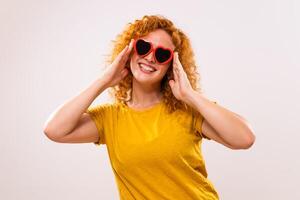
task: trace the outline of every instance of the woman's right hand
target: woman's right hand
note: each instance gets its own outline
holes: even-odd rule
[[[127,44],[126,46],[117,56],[111,64],[107,67],[102,75],[102,78],[105,83],[106,87],[112,87],[118,84],[122,79],[128,75],[130,69],[126,68],[126,66],[125,65],[131,52],[133,48],[133,38],[128,46]]]

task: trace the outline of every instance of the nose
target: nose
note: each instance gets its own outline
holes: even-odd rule
[[[155,63],[154,55],[154,51],[151,51],[148,55],[143,58],[152,63]]]

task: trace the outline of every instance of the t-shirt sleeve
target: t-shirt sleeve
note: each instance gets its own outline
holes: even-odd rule
[[[200,136],[201,137],[206,139],[211,140],[210,138],[203,134],[202,130],[202,126],[204,119],[204,117],[200,114],[202,113],[196,112],[195,115],[195,128],[197,132]],[[216,104],[218,103],[215,101],[211,101]]]
[[[98,146],[101,144],[105,144],[106,143],[105,140],[104,119],[106,119],[107,108],[107,104],[99,104],[101,105],[91,106],[85,111],[90,115],[91,118],[94,122],[97,128],[99,136],[99,140],[96,142],[93,143]]]

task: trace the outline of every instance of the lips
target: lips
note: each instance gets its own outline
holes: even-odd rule
[[[147,74],[150,74],[155,72],[156,71],[158,70],[153,67],[153,66],[140,62],[138,64],[140,68],[141,71]]]

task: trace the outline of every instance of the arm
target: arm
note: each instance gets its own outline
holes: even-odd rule
[[[200,112],[204,119],[202,125],[202,131],[204,135],[232,149],[246,149],[252,146],[255,140],[255,137],[252,129],[248,122],[241,116],[219,105],[214,104],[213,102],[206,98],[200,93],[194,90],[191,86],[183,67],[180,62],[178,56],[177,51],[174,55],[173,70],[174,76],[174,80],[170,80],[169,84],[175,97],[180,100],[192,107],[199,112]]]
[[[95,81],[86,89],[76,96],[57,108],[50,116],[44,125],[44,132],[48,138],[54,141],[59,142],[92,142],[98,140],[98,133],[96,127],[87,113],[84,113],[97,96],[101,94],[106,88],[105,82],[100,78]],[[70,133],[73,131],[72,135]],[[72,136],[73,138],[69,138]]]
[[[204,135],[232,149],[246,149],[251,147],[255,140],[255,137],[252,129],[249,123],[241,116],[219,105],[215,104],[197,91],[192,90],[186,95],[185,102],[195,109],[200,112],[204,119],[202,126],[202,131]]]
[[[85,113],[89,107],[96,97],[102,93],[106,88],[115,86],[125,77],[126,77],[129,72],[125,65],[127,61],[131,51],[133,47],[133,42],[131,41],[130,45],[125,47],[117,56],[110,66],[105,70],[101,77],[92,83],[92,85],[73,98],[69,100],[54,111],[44,125],[44,132],[48,138],[54,141],[59,142],[67,143],[92,142],[97,142],[99,139],[99,137],[96,125],[92,120],[89,114]]]

